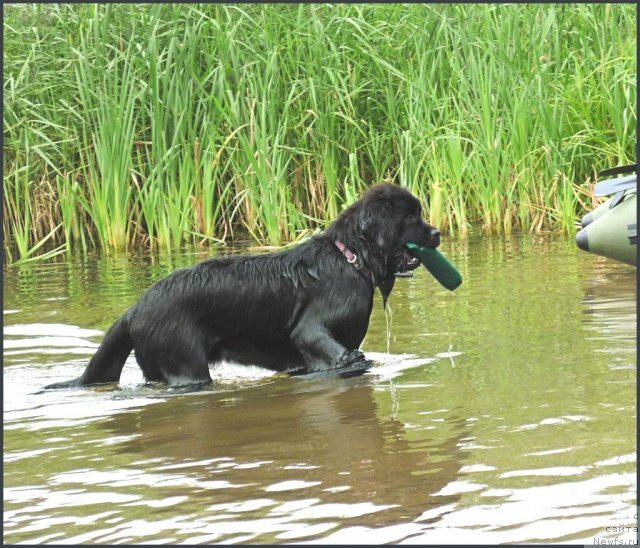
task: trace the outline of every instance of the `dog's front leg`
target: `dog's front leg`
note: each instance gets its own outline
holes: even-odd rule
[[[304,369],[297,374],[334,374],[344,377],[359,375],[371,367],[372,362],[366,359],[361,351],[354,349],[347,349],[336,340],[323,326],[305,324],[298,327],[291,335],[292,342],[304,359]]]

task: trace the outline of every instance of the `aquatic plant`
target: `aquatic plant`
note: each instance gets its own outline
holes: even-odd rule
[[[141,244],[171,249],[186,241],[211,242],[247,236],[267,245],[291,241],[331,220],[367,186],[386,179],[406,186],[423,200],[429,221],[462,238],[474,224],[489,233],[551,229],[573,233],[575,221],[593,201],[591,187],[598,169],[636,161],[636,5],[612,4],[237,4],[18,4],[4,7],[4,212],[5,256],[25,258],[52,246],[114,249]]]

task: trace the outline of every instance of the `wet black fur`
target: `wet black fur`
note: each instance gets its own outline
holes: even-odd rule
[[[363,371],[371,364],[358,349],[367,331],[375,287],[379,287],[385,300],[393,288],[396,272],[417,268],[404,245],[410,241],[422,246],[436,247],[439,243],[439,231],[422,221],[419,201],[405,189],[395,185],[384,184],[372,187],[361,198],[344,211],[326,231],[288,250],[261,255],[225,256],[208,260],[189,268],[176,271],[147,290],[136,304],[114,323],[82,375],[77,379],[46,386],[50,389],[118,382],[125,361],[132,349],[147,381],[159,381],[174,385],[211,382],[208,365],[223,360],[257,365],[294,374],[353,368]],[[350,264],[335,243],[341,240],[359,259],[360,269]]]

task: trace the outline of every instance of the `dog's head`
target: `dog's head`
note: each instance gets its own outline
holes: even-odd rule
[[[379,184],[368,189],[361,198],[349,207],[336,221],[332,226],[332,232],[339,236],[345,244],[362,258],[365,265],[372,270],[378,280],[392,276],[396,272],[404,272],[417,268],[420,263],[406,246],[410,241],[421,247],[437,247],[440,242],[439,230],[425,222],[421,216],[422,208],[419,200],[403,187],[391,184]]]
[[[440,243],[440,233],[438,229],[425,222],[422,217],[422,208],[419,200],[403,187],[389,184],[382,184],[370,188],[363,196],[360,201],[359,214],[359,223],[363,233],[369,242],[375,243],[385,257],[389,269],[395,272],[404,272],[419,267],[419,262],[405,245],[410,242],[422,247],[437,247]]]

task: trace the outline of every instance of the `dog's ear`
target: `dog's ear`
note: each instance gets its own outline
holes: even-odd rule
[[[373,242],[386,254],[392,250],[398,237],[399,229],[397,219],[395,218],[393,205],[390,200],[384,199],[378,200],[370,200],[365,206],[360,209],[358,217],[358,225],[361,232],[368,241]]]

